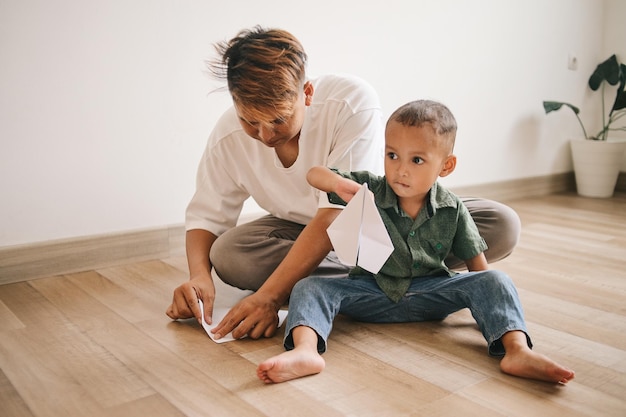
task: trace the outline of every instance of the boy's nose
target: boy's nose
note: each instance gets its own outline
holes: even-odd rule
[[[405,164],[400,164],[399,168],[398,169],[398,174],[403,177],[408,175],[408,166]]]

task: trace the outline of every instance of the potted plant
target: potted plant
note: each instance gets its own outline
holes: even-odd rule
[[[626,141],[608,141],[609,131],[626,131],[626,65],[620,63],[615,54],[598,65],[590,77],[588,83],[589,88],[594,91],[600,89],[602,110],[602,126],[599,132],[593,136],[589,136],[579,116],[579,108],[568,103],[552,101],[544,101],[543,105],[546,114],[560,109],[564,106],[570,108],[577,118],[583,133],[584,140],[572,140],[571,145],[577,189],[580,195],[591,197],[612,197],[626,147]],[[607,83],[611,86],[617,86],[612,106],[607,114],[606,110],[605,93]],[[620,123],[616,123],[624,118]]]

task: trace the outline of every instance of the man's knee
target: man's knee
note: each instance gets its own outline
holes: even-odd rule
[[[227,284],[241,289],[252,290],[257,290],[265,280],[269,274],[264,271],[260,271],[254,262],[238,242],[236,229],[231,229],[216,239],[211,248],[210,255],[210,261],[218,277]]]
[[[510,255],[517,244],[521,233],[521,222],[519,217],[515,211],[510,207],[498,202],[490,200],[472,198],[463,200],[478,228],[481,235],[488,245],[488,248],[485,254],[489,262],[494,262],[502,259]]]
[[[250,228],[235,227],[220,235],[213,244],[210,253],[210,261],[220,279],[230,285],[243,289],[257,291],[272,273],[287,253],[293,242],[288,240],[278,239],[262,234],[250,233]]]

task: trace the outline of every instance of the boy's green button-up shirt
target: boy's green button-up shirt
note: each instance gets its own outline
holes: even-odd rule
[[[356,172],[338,172],[338,174],[362,184],[366,183],[375,196],[375,203],[394,245],[394,250],[379,272],[373,274],[357,266],[350,271],[350,275],[373,275],[380,288],[393,302],[397,302],[405,295],[413,278],[428,276],[452,276],[457,273],[447,268],[444,262],[447,255],[451,252],[460,259],[470,259],[485,251],[487,247],[467,209],[458,197],[437,183],[431,188],[427,202],[414,220],[403,212],[399,207],[397,197],[386,181],[385,177],[380,177],[365,171]],[[329,193],[328,197],[333,204],[347,204],[334,193]]]

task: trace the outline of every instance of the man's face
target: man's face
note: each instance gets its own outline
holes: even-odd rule
[[[288,114],[276,114],[276,110],[272,107],[268,107],[266,111],[262,112],[257,111],[253,113],[249,111],[242,105],[235,104],[240,123],[246,133],[251,137],[261,142],[268,147],[280,147],[294,138],[298,136],[303,124],[306,107],[310,101],[310,94],[306,93],[307,87],[311,83],[306,83],[303,91],[301,91],[291,107],[291,112]],[[263,121],[258,115],[262,113]]]

